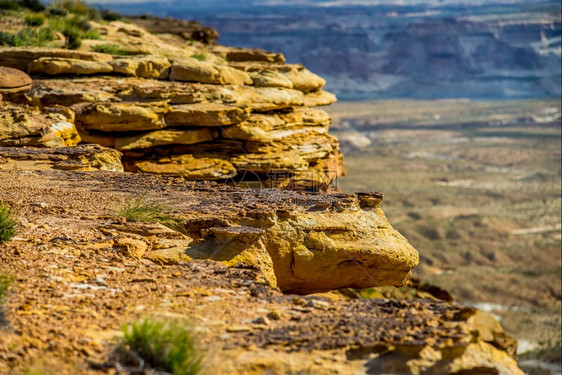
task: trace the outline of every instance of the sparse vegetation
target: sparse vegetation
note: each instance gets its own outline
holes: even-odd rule
[[[178,320],[163,320],[152,316],[122,327],[123,335],[123,343],[122,348],[123,354],[142,358],[149,367],[156,369],[160,369],[175,375],[191,375],[200,374],[202,369],[202,356],[196,345],[196,340],[191,328],[187,322]]]
[[[176,230],[178,226],[178,220],[167,213],[168,207],[158,203],[150,201],[146,198],[147,190],[138,198],[131,197],[125,205],[118,210],[118,215],[132,222],[157,222]]]
[[[14,280],[11,276],[4,274],[0,274],[0,329],[9,326],[9,322],[6,315],[3,304],[4,305],[7,292]]]
[[[97,44],[99,45],[92,46],[91,49],[96,52],[105,53],[115,55],[126,55],[130,54],[127,51],[123,50],[121,46],[114,44]]]
[[[16,234],[17,230],[17,223],[13,216],[12,210],[7,206],[1,203],[0,204],[0,244],[4,243],[8,241]]]
[[[110,11],[110,10],[105,9],[100,12],[100,13],[103,20],[109,22],[119,20],[123,19],[121,18],[123,17],[119,14],[115,12]]]
[[[84,2],[79,0],[60,0],[52,3],[49,7],[51,9],[62,9],[68,13],[84,17],[89,20],[100,20],[101,18],[100,12],[96,9],[89,6]]]
[[[22,8],[30,10],[34,12],[40,12],[45,10],[45,6],[38,0],[0,0],[0,9],[5,10],[18,10]]]
[[[207,60],[207,56],[203,53],[194,53],[196,54],[192,54],[190,57],[194,58],[200,61],[205,61]]]
[[[6,294],[10,286],[13,282],[13,277],[10,276],[5,274],[0,274],[0,304],[2,304],[5,302]]]
[[[45,16],[41,13],[38,13],[34,14],[29,14],[25,16],[24,21],[26,25],[33,27],[42,26],[45,22]]]

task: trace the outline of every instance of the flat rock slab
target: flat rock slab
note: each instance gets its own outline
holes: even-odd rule
[[[124,170],[120,160],[121,154],[116,150],[96,145],[80,145],[72,147],[44,148],[22,147],[0,147],[0,171],[15,170],[37,170],[54,169],[78,171],[91,171],[98,170],[119,172]]]
[[[26,90],[31,88],[32,81],[31,77],[24,72],[20,70],[7,67],[3,66],[0,66],[0,93],[12,93],[21,91]]]
[[[170,262],[177,258],[208,259],[220,261],[228,265],[243,263],[259,269],[262,277],[268,283],[283,290],[303,294],[326,291],[344,287],[366,287],[386,285],[404,286],[410,278],[411,270],[418,262],[418,254],[405,238],[393,229],[379,206],[380,200],[374,204],[363,204],[364,196],[339,194],[323,195],[308,195],[291,191],[242,189],[217,184],[187,182],[181,177],[158,176],[141,174],[93,172],[40,171],[40,190],[56,186],[62,181],[75,191],[94,189],[99,193],[126,192],[132,196],[143,196],[165,202],[183,232],[195,240],[193,244],[171,255]],[[46,161],[59,157],[64,163],[56,168],[73,169],[67,164],[72,153],[70,149],[51,154],[29,149],[22,149],[22,156],[39,155]],[[65,202],[66,196],[57,197],[66,205],[74,202]],[[87,163],[80,160],[75,162],[85,167]],[[104,149],[98,146],[100,153]],[[10,165],[9,159],[4,165]]]

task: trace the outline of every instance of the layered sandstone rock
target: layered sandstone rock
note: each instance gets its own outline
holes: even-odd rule
[[[0,113],[0,146],[36,146],[51,147],[74,146],[80,143],[81,139],[72,121],[72,116],[65,116],[64,111],[60,111],[59,108],[46,108],[41,112],[26,107],[4,104]]]
[[[121,56],[85,51],[73,51],[51,48],[0,48],[0,64],[17,68],[32,74],[34,79],[31,89],[24,94],[13,94],[4,98],[15,104],[36,106],[44,112],[49,106],[60,105],[70,109],[72,120],[83,142],[91,142],[123,151],[123,164],[127,170],[164,174],[169,173],[181,175],[188,179],[202,179],[229,180],[234,183],[254,181],[262,186],[320,191],[329,190],[333,180],[345,173],[337,139],[328,134],[330,119],[327,113],[314,107],[335,102],[335,96],[321,90],[326,82],[300,65],[285,64],[282,55],[260,50],[174,42],[165,37],[161,38],[135,25],[116,21],[104,25],[92,23],[102,36],[100,40],[85,42],[85,49],[93,49],[102,44],[108,44],[128,55]],[[4,130],[3,144],[30,144],[19,140],[26,136]],[[69,142],[59,142],[58,146],[69,146]],[[30,134],[38,131],[29,129]]]

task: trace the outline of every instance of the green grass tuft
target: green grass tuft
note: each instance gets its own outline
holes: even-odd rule
[[[125,205],[118,210],[118,215],[132,222],[157,222],[170,228],[175,230],[179,230],[179,226],[178,219],[167,213],[169,208],[161,204],[148,200],[146,196],[147,192],[146,190],[141,196],[137,198],[131,197]]]
[[[173,320],[163,320],[158,318],[150,317],[122,327],[124,349],[131,351],[142,358],[151,368],[164,370],[175,375],[195,375],[201,373],[202,367],[202,356],[197,347],[195,337],[189,324],[185,321]]]
[[[8,241],[16,234],[17,230],[17,221],[14,219],[13,214],[10,208],[4,204],[0,203],[0,244],[4,243]]]
[[[194,53],[196,54],[192,54],[190,57],[194,58],[200,61],[205,61],[207,60],[207,56],[203,53]]]
[[[114,44],[99,44],[91,47],[92,51],[116,55],[126,55],[130,54],[127,51],[123,50],[121,46]]]

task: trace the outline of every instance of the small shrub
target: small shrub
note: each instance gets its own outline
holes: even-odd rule
[[[10,10],[14,11],[20,9],[20,6],[18,2],[16,1],[4,0],[0,0],[0,9],[5,10]]]
[[[45,20],[45,16],[40,13],[36,13],[38,14],[30,14],[25,16],[24,21],[26,25],[34,27],[40,26],[44,24]]]
[[[45,10],[47,8],[38,0],[19,0],[19,2],[20,6],[28,9],[34,12],[40,12]]]
[[[200,61],[205,61],[207,60],[207,56],[203,53],[194,53],[196,54],[192,54],[190,57],[194,58]]]
[[[80,31],[75,27],[69,26],[69,27],[65,28],[62,32],[66,39],[64,47],[68,49],[77,49],[81,46],[82,42]]]
[[[67,15],[68,13],[68,11],[62,8],[49,8],[47,11],[48,16],[53,17],[63,17]]]
[[[122,327],[123,337],[123,349],[132,351],[143,359],[150,367],[163,370],[176,375],[195,375],[200,373],[202,368],[202,357],[196,345],[196,341],[191,328],[187,323],[177,320],[163,320],[151,317]]]
[[[122,17],[121,15],[115,12],[105,9],[100,12],[102,19],[105,21],[111,22],[112,21],[120,20]]]
[[[43,46],[48,42],[54,40],[55,36],[55,31],[48,27],[44,27],[42,28],[33,30],[28,28],[21,29],[16,33],[4,32],[0,32],[0,45],[15,46]]]
[[[146,190],[140,197],[136,198],[131,197],[126,205],[125,205],[118,210],[118,215],[125,218],[129,221],[136,222],[158,222],[173,229],[177,229],[178,223],[177,219],[167,213],[168,209],[167,207],[158,203],[148,201],[146,197]]]
[[[63,9],[69,13],[86,17],[88,19],[93,20],[97,20],[101,19],[100,14],[98,10],[89,6],[85,2],[78,0],[60,0],[52,3],[50,6],[51,9]]]
[[[96,29],[92,29],[90,30],[89,30],[84,33],[83,34],[83,39],[89,39],[96,40],[100,39],[100,35],[98,30]]]
[[[15,235],[17,231],[17,223],[13,216],[11,209],[5,205],[0,203],[0,244],[4,243],[11,239]]]

